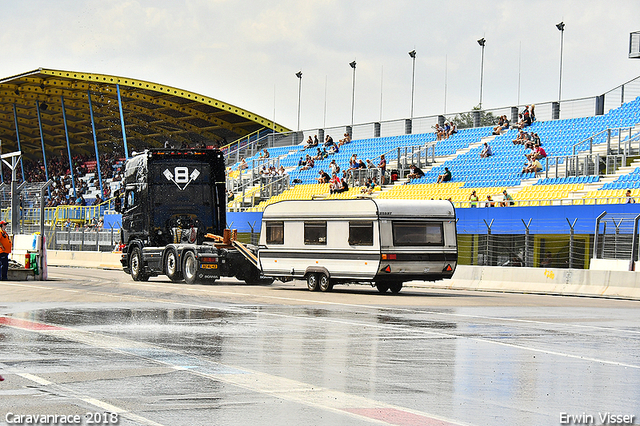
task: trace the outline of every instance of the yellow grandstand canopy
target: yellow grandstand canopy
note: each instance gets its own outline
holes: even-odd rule
[[[175,146],[190,146],[203,142],[208,145],[230,142],[263,129],[271,129],[278,133],[290,130],[259,115],[211,97],[169,86],[130,78],[99,74],[45,69],[40,69],[0,80],[0,138],[3,152],[18,151],[18,138],[21,150],[29,157],[42,158],[42,140],[48,154],[60,155],[60,149],[66,151],[68,134],[71,151],[75,153],[94,154],[94,141],[91,117],[92,112],[98,146],[114,149],[124,143],[117,89],[119,87],[129,152],[152,147],[162,147],[168,140]]]

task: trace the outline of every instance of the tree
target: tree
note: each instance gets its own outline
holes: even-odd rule
[[[491,126],[497,124],[498,118],[493,115],[493,113],[482,110],[480,105],[475,105],[470,112],[457,114],[451,121],[455,123],[456,127],[460,129],[466,128],[470,128],[474,127],[474,112],[479,110],[480,118],[480,127],[487,126]]]

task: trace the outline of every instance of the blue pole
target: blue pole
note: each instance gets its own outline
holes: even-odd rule
[[[63,119],[68,154],[70,170],[72,180],[72,184],[74,193],[74,200],[77,199],[77,194],[76,190],[74,174],[72,158],[70,150],[70,144],[68,130],[64,100],[63,96],[61,94],[61,103]]]
[[[128,151],[126,135],[124,118],[121,97],[119,84],[116,85],[117,90],[117,94],[120,116],[122,133],[123,135],[123,142],[124,146],[125,158],[128,159]]]
[[[90,91],[88,89],[88,97],[90,112],[91,121],[95,150],[97,166],[97,170],[99,179],[100,191],[100,197],[104,196],[101,174],[100,162],[97,141],[97,136],[95,127],[94,118],[91,99]]]
[[[40,109],[38,101],[36,99],[36,104],[37,114],[39,126],[41,142],[43,157],[45,172],[45,181],[49,181],[46,155],[44,142],[44,138],[42,129],[42,125]]]
[[[13,107],[14,119],[15,123],[17,142],[18,147],[18,151],[21,151],[21,147],[20,140],[18,125],[17,115],[15,103],[14,102]],[[25,182],[23,163],[23,160],[21,155],[20,157],[20,163],[22,175],[22,182]]]

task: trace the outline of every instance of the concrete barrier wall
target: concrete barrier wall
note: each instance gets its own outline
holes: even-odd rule
[[[103,252],[77,251],[47,250],[47,265],[52,266],[89,267],[87,268],[119,269],[123,268],[120,262],[121,253]]]
[[[489,266],[463,266],[458,266],[453,277],[448,280],[418,284],[434,288],[465,290],[496,291],[522,293],[572,295],[634,299],[640,300],[640,273],[625,271],[568,269],[522,268],[495,267]],[[102,252],[79,252],[51,250],[47,252],[49,265],[111,269],[121,269],[120,253]]]
[[[640,273],[625,271],[588,270],[578,269],[513,268],[484,266],[458,266],[453,277],[449,280],[445,280],[440,282],[430,283],[431,287],[438,288],[529,293],[590,296],[635,299],[640,300]]]

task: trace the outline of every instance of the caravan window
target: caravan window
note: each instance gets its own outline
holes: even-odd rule
[[[349,245],[366,246],[373,246],[373,222],[369,221],[355,221],[353,222],[349,222]]]
[[[318,221],[308,222],[304,221],[304,241],[305,245],[327,245],[327,225],[325,221]]]
[[[398,221],[392,223],[393,237],[394,246],[444,246],[443,227],[442,223],[428,222],[410,222]]]
[[[284,222],[280,221],[271,221],[265,223],[266,231],[266,244],[284,244]]]

